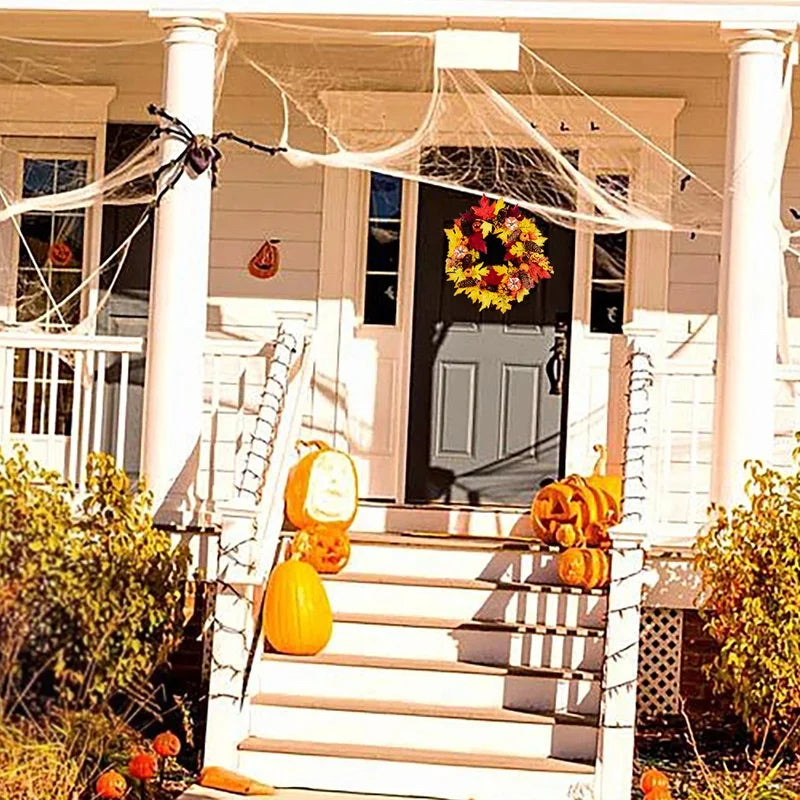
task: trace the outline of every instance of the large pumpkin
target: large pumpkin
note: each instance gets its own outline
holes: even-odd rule
[[[557,570],[559,581],[564,584],[589,589],[598,588],[607,585],[609,578],[609,561],[608,556],[603,550],[592,548],[584,548],[572,547],[559,554],[557,562]]]
[[[274,649],[282,653],[296,655],[315,655],[327,645],[332,633],[332,612],[324,587],[315,569],[309,564],[293,557],[278,565],[271,574],[266,591],[264,621],[264,634]]]
[[[621,519],[622,492],[622,477],[618,475],[607,475],[607,448],[603,445],[594,445],[594,449],[598,454],[598,458],[593,470],[593,474],[586,479],[589,485],[604,492],[612,502],[611,507],[614,513],[615,523]]]
[[[541,540],[549,544],[555,544],[557,528],[563,524],[571,524],[575,522],[577,510],[572,502],[574,490],[560,481],[548,485],[539,490],[534,497],[531,508],[531,519],[534,532]]]
[[[323,527],[316,527],[312,529],[300,531],[296,533],[290,547],[290,553],[298,555],[301,560],[310,564],[318,573],[327,574],[336,574],[346,565],[350,555],[350,539],[345,531]]]
[[[350,456],[341,451],[333,449],[321,442],[313,442],[314,451],[303,456],[290,472],[285,492],[286,514],[293,525],[299,529],[325,527],[334,530],[345,530],[351,525],[357,511],[358,489],[356,469]]]

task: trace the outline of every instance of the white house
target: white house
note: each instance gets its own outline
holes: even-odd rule
[[[197,559],[226,582],[217,599],[206,761],[236,768],[275,785],[351,793],[489,800],[505,798],[629,797],[637,682],[642,713],[675,713],[681,689],[682,637],[696,594],[687,555],[711,498],[728,504],[742,497],[745,458],[788,464],[799,419],[799,276],[794,258],[778,269],[796,215],[799,139],[791,134],[784,166],[783,142],[800,4],[788,2],[478,0],[377,3],[265,2],[234,0],[208,7],[176,0],[165,9],[145,0],[0,0],[0,208],[31,199],[31,208],[0,223],[0,435],[4,446],[20,441],[80,485],[82,460],[93,449],[109,450],[153,488],[162,521],[196,532]],[[321,155],[307,164],[220,140],[219,187],[212,190],[212,172],[178,180],[133,240],[121,271],[97,269],[136,226],[146,206],[96,195],[80,209],[42,208],[34,198],[94,184],[145,141],[154,124],[147,105],[160,105],[200,136],[227,130],[267,145],[279,142],[283,110],[274,86],[252,65],[307,55],[315,68],[296,80],[323,81],[325,124],[356,142],[378,117],[382,133],[406,139],[429,90],[411,83],[401,61],[380,61],[358,35],[450,29],[509,31],[585,92],[536,99],[555,127],[542,132],[595,180],[610,176],[634,197],[657,197],[678,165],[720,190],[720,235],[697,235],[681,226],[595,234],[589,227],[549,228],[548,255],[558,268],[507,320],[478,312],[443,283],[444,226],[471,200],[468,195],[389,171],[343,168],[325,160],[323,134],[309,114],[291,142]],[[300,432],[350,451],[357,462],[361,498],[349,568],[326,583],[336,618],[334,639],[322,655],[304,660],[261,653],[253,602],[276,554],[283,520],[281,492]],[[612,469],[625,471],[626,517],[616,534],[610,590],[572,593],[552,587],[554,555],[527,543],[527,506],[541,481],[592,467],[594,443],[607,443]],[[484,146],[485,124],[443,115],[426,147]],[[248,274],[247,263],[267,238],[280,239],[281,270],[267,281]],[[374,81],[340,83],[341,63],[362,58]],[[610,136],[595,121],[598,107],[627,121],[631,134]],[[520,138],[497,126],[487,147],[514,150]],[[166,135],[163,162],[178,156],[186,144]],[[321,54],[320,41],[333,30],[348,34]],[[611,273],[598,260],[606,249],[615,255]],[[525,109],[518,87],[507,96]]]

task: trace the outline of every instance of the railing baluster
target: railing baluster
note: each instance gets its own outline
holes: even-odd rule
[[[128,389],[130,361],[130,354],[125,352],[121,354],[119,391],[117,417],[117,424],[115,458],[118,466],[124,468],[124,462],[126,438],[127,410]]]
[[[47,365],[50,352],[46,350],[42,352],[41,377],[39,381],[41,385],[39,412],[38,430],[40,434],[45,434],[46,428],[46,410],[47,406],[46,399],[47,377],[48,371]]]
[[[76,349],[75,356],[73,378],[71,420],[68,465],[68,479],[76,486],[79,480],[79,464],[78,459],[81,437],[81,418],[82,378],[84,366],[84,353]]]
[[[55,463],[56,428],[58,397],[58,384],[60,357],[60,351],[50,351],[50,373],[48,399],[47,442],[47,462],[49,468],[63,469],[63,465]],[[44,407],[44,383],[43,386],[43,400],[42,404]]]
[[[104,398],[106,363],[106,351],[100,351],[97,355],[97,365],[95,383],[95,400],[94,419],[92,443],[92,450],[100,453],[103,449]]]
[[[94,375],[94,351],[87,351],[85,357],[83,374],[81,378],[82,388],[82,396],[81,407],[82,415],[79,456],[79,491],[83,491],[85,487],[85,468],[90,446],[92,411],[92,402]]]
[[[697,522],[695,509],[697,489],[698,455],[699,419],[699,396],[698,385],[702,382],[698,379],[691,380],[692,392],[690,422],[689,462],[689,488],[688,511],[688,522]]]
[[[11,346],[3,348],[3,358],[2,362],[5,368],[4,375],[2,417],[3,415],[2,433],[3,439],[5,444],[11,432],[12,424],[13,384],[14,370],[15,348]]]
[[[36,372],[38,353],[35,349],[27,349],[27,354],[28,362],[27,366],[25,416],[24,431],[27,436],[33,434],[33,417],[35,398]]]

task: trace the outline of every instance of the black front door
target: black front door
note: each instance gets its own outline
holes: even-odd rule
[[[463,295],[454,296],[454,285],[446,280],[444,270],[447,242],[444,230],[460,214],[477,202],[476,196],[421,183],[419,195],[407,469],[407,501],[412,502],[436,502],[476,505],[527,505],[541,482],[558,477],[562,470],[568,363],[564,365],[563,391],[559,394],[548,376],[547,363],[553,358],[557,327],[569,335],[574,255],[574,232],[536,220],[547,240],[544,250],[556,270],[553,278],[540,282],[525,299],[504,316],[495,310],[481,311]]]

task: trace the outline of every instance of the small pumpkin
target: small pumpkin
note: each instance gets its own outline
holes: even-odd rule
[[[109,798],[113,800],[118,800],[124,796],[127,788],[127,784],[125,778],[118,771],[111,769],[99,776],[95,784],[95,791],[98,796],[102,798]]]
[[[589,589],[598,588],[607,585],[609,578],[609,562],[608,555],[601,549],[572,547],[559,554],[557,561],[557,572],[559,581],[564,584]]]
[[[297,553],[302,561],[307,561],[319,574],[336,574],[347,564],[350,554],[350,539],[346,532],[334,529],[316,527],[310,530],[299,531],[295,536],[290,547],[290,554]]]
[[[575,525],[570,523],[564,523],[557,526],[555,534],[555,541],[561,546],[567,548],[586,544],[586,540],[582,530]]]
[[[343,531],[348,529],[355,517],[358,501],[358,484],[355,466],[349,454],[331,448],[321,441],[309,443],[315,450],[304,455],[290,472],[285,492],[286,514],[291,523],[298,529],[324,528]]]
[[[134,778],[143,781],[147,781],[152,779],[156,776],[158,765],[157,759],[154,754],[147,752],[140,752],[132,757],[129,762],[128,767],[129,774]]]
[[[654,768],[649,768],[641,775],[640,786],[642,792],[646,794],[656,789],[669,789],[669,778],[661,771]]]
[[[664,788],[658,787],[650,790],[644,796],[644,800],[672,800],[672,795],[669,788]]]
[[[327,645],[332,633],[332,612],[325,589],[315,569],[309,564],[299,559],[299,555],[295,553],[290,559],[283,562],[274,569],[267,585],[264,616],[264,634],[273,648],[282,653],[296,655],[315,655]]]
[[[167,731],[157,735],[153,741],[153,748],[156,753],[163,758],[168,758],[177,756],[180,752],[181,748],[181,743],[177,736],[171,732]]]

